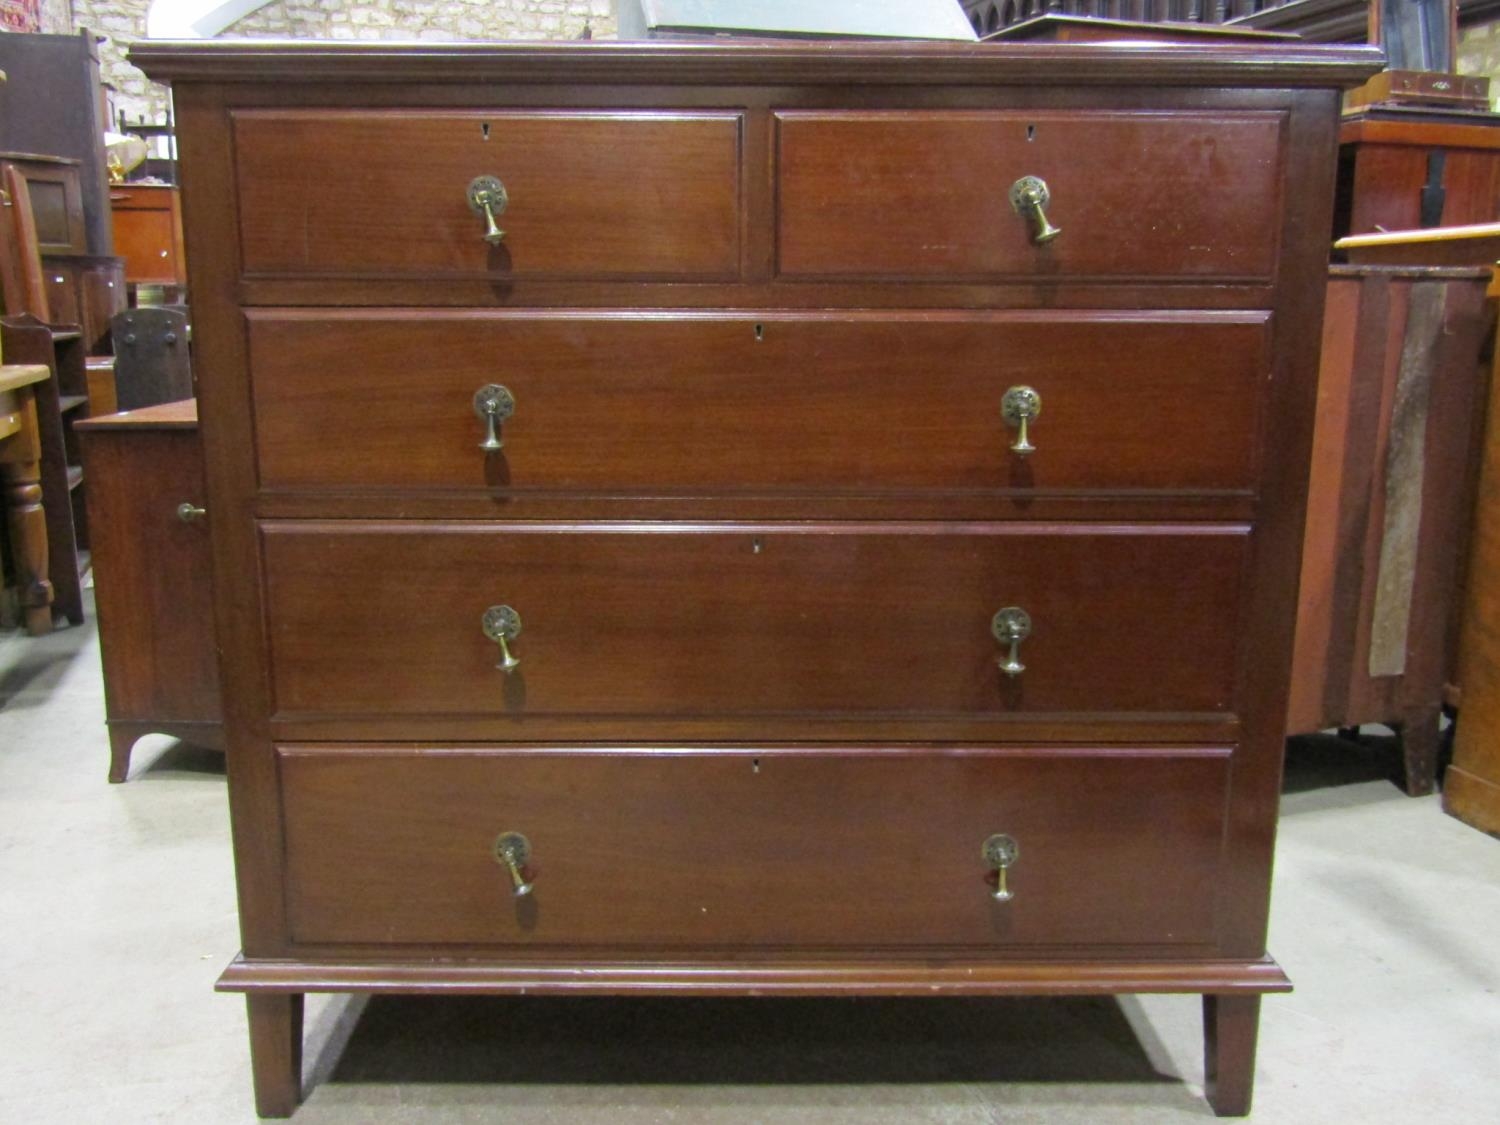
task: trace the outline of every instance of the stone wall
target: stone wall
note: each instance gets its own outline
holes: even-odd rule
[[[319,39],[571,39],[579,37],[587,22],[594,38],[615,37],[614,0],[275,0],[229,28],[222,37],[285,37]],[[125,61],[125,51],[131,41],[144,35],[149,0],[71,0],[73,28],[88,28],[106,38],[100,45],[102,78],[116,89],[116,105],[131,119],[161,120],[168,106],[168,93]],[[65,7],[69,0],[46,0]]]
[[[40,29],[43,33],[58,34],[71,34],[74,29],[72,21],[72,0],[43,0],[40,11]]]
[[[229,28],[224,37],[286,37],[320,39],[411,39],[440,40],[527,39],[578,39],[587,23],[594,38],[614,38],[615,32],[614,0],[376,0],[275,0]]]
[[[1491,80],[1491,109],[1500,106],[1500,22],[1470,26],[1460,30],[1457,63],[1457,70],[1463,74],[1488,76]]]

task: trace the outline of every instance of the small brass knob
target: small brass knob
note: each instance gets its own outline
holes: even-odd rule
[[[1008,869],[1016,862],[1019,852],[1018,844],[1013,837],[1005,834],[995,834],[986,839],[982,846],[981,854],[985,866],[996,871],[996,887],[990,896],[997,901],[1008,901],[1014,897],[1008,886],[1007,877]]]
[[[1002,415],[1007,424],[1018,429],[1017,439],[1009,447],[1012,452],[1024,457],[1035,451],[1035,447],[1029,440],[1028,425],[1040,415],[1042,405],[1040,395],[1032,387],[1022,385],[1009,388],[1002,397]]]
[[[1003,645],[1008,646],[1007,655],[999,661],[999,669],[1008,676],[1015,677],[1027,670],[1019,659],[1019,645],[1032,633],[1032,622],[1027,612],[1018,607],[1006,607],[998,611],[992,619],[992,635]]]
[[[188,502],[183,502],[177,506],[176,511],[177,518],[183,522],[194,522],[206,516],[206,509]]]
[[[499,426],[513,415],[515,408],[515,397],[504,385],[488,384],[476,391],[473,400],[473,410],[485,425],[485,435],[478,448],[488,453],[502,451],[503,445],[499,431]]]
[[[486,222],[486,230],[483,237],[490,245],[499,245],[506,233],[498,227],[496,216],[504,212],[508,204],[508,194],[504,186],[498,178],[486,175],[477,177],[468,185],[467,198],[470,208],[477,214],[482,214]]]
[[[507,869],[512,879],[514,896],[519,898],[529,895],[533,888],[533,883],[526,880],[523,869],[531,855],[531,846],[527,838],[520,833],[507,831],[498,836],[493,845],[492,852],[496,862]]]
[[[1050,204],[1050,191],[1044,180],[1034,176],[1023,176],[1012,185],[1009,194],[1010,203],[1015,211],[1033,223],[1032,243],[1039,245],[1049,242],[1061,233],[1061,229],[1052,225],[1045,215],[1044,208]]]
[[[499,646],[502,658],[496,667],[509,675],[522,663],[510,652],[509,643],[521,635],[522,623],[519,614],[509,605],[496,605],[488,608],[482,616],[481,625],[483,634]]]

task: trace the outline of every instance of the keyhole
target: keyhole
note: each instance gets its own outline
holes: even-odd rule
[[[482,139],[486,141],[490,140],[490,125],[487,121],[481,124]]]
[[[1034,141],[1036,129],[1035,124],[1031,125],[1028,125],[1026,131],[1026,138],[1028,142]]]
[[[763,341],[764,337],[764,326],[758,323],[754,325],[754,336],[756,341],[759,342]]]
[[[763,539],[757,537],[752,540],[752,554],[758,554],[762,553],[764,545]]]
[[[760,758],[756,758],[752,760],[752,772],[758,774],[760,771]]]

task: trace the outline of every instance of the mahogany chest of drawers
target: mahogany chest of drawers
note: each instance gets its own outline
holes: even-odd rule
[[[1338,91],[1376,69],[1367,48],[675,44],[343,46],[142,44],[135,60],[175,85],[198,355],[244,950],[221,984],[247,993],[259,1110],[286,1115],[298,1102],[301,996],[309,991],[909,994],[1188,992],[1205,995],[1208,1097],[1221,1113],[1248,1107],[1260,994],[1288,986],[1263,948],[1333,175]]]

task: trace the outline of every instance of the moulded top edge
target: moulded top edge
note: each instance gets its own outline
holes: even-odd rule
[[[129,60],[157,81],[278,83],[371,82],[623,83],[724,85],[841,84],[1049,86],[1112,85],[1271,87],[1348,87],[1360,84],[1385,66],[1383,52],[1368,45],[1178,43],[956,43],[921,41],[672,42],[420,43],[250,40],[179,41],[141,41],[130,47]]]

